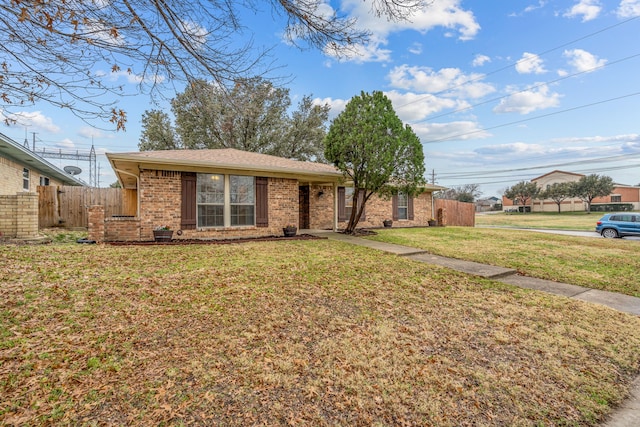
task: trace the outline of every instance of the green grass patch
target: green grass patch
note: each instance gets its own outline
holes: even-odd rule
[[[500,426],[557,425],[595,426],[624,397],[640,366],[640,319],[603,307],[481,279],[361,247],[326,240],[190,246],[149,246],[59,245],[54,252],[50,246],[0,246],[0,425],[92,425],[106,422],[118,425],[430,425],[447,426],[472,425]]]
[[[522,274],[529,276],[615,292],[640,297],[640,244],[636,241],[629,241],[617,239],[604,239],[564,236],[516,230],[458,227],[437,227],[435,228],[414,228],[379,230],[377,235],[369,238],[376,240],[416,247],[438,255],[516,269]]]

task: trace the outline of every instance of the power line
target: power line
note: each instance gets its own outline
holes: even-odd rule
[[[622,99],[640,95],[640,91],[632,93],[591,103],[578,106],[541,115],[515,121],[505,123],[485,128],[476,129],[476,130],[453,135],[435,140],[427,141],[423,141],[422,144],[429,144],[447,141],[460,137],[484,132],[490,130],[531,121],[556,115],[568,112],[586,108],[597,105],[615,101]]]
[[[429,97],[429,96],[440,95],[452,90],[463,86],[472,83],[479,81],[487,77],[511,68],[521,63],[525,63],[533,60],[534,56],[528,58],[524,58],[506,65],[495,70],[477,77],[449,87],[440,91],[433,93],[406,103],[396,107],[398,109],[408,106],[421,101]],[[635,16],[586,35],[547,50],[535,55],[535,57],[539,57],[568,46],[575,43],[605,32],[617,27],[628,23],[636,19],[640,18],[640,16]]]
[[[464,111],[470,110],[482,105],[508,98],[512,96],[555,83],[577,76],[595,71],[602,68],[620,63],[640,56],[640,52],[632,55],[585,70],[564,76],[557,79],[541,83],[539,83],[516,92],[486,100],[475,104],[437,115],[420,120],[410,122],[411,124],[415,124],[429,121]]]

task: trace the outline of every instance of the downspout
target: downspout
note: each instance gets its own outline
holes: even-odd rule
[[[136,187],[137,195],[136,199],[137,203],[137,207],[136,217],[140,219],[140,195],[139,190],[140,192],[139,183],[139,177],[136,175],[132,173],[117,169],[113,169],[117,172],[128,175],[133,176],[136,180]]]

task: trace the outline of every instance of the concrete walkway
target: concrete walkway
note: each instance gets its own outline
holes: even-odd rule
[[[640,315],[640,298],[568,284],[518,275],[517,270],[439,256],[430,254],[423,250],[411,247],[375,241],[339,233],[313,230],[308,233],[330,239],[367,247],[405,257],[417,261],[441,266],[465,273],[499,281],[520,287],[537,290],[610,307],[620,311],[635,315]],[[630,397],[618,408],[611,415],[603,427],[640,427],[640,376],[634,382],[630,391]]]

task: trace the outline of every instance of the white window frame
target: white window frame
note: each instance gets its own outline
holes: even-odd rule
[[[409,198],[407,194],[402,192],[398,192],[397,197],[397,212],[398,220],[409,220]],[[404,212],[404,216],[403,216],[401,212]]]
[[[23,190],[25,191],[29,191],[30,189],[30,170],[27,168],[23,168]]]
[[[40,186],[48,186],[50,185],[50,181],[49,177],[45,176],[40,176]]]
[[[211,177],[216,176],[223,177],[224,184],[223,224],[211,226],[201,224],[200,210],[198,206],[205,205],[220,206],[220,203],[203,203],[199,202],[199,186],[196,185],[196,225],[198,229],[237,228],[256,227],[256,201],[255,176],[206,173],[197,173],[198,179],[205,176]],[[231,176],[235,177],[246,178],[251,178],[253,182],[253,189],[252,194],[253,200],[249,202],[231,203]],[[232,206],[253,206],[253,213],[252,224],[238,225],[232,225]]]

